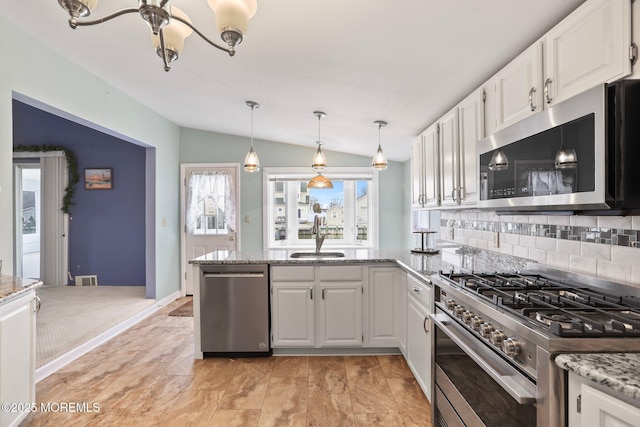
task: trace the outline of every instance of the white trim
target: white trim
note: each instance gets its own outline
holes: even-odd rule
[[[177,291],[157,302],[126,320],[116,325],[59,357],[37,369],[36,370],[36,383],[41,381],[85,354],[105,343],[116,336],[125,331],[181,296],[179,291]]]
[[[180,163],[180,231],[181,241],[180,245],[181,269],[181,295],[185,297],[187,286],[187,270],[190,266],[187,259],[186,252],[186,221],[185,217],[186,197],[186,168],[232,168],[235,170],[236,190],[236,223],[237,228],[236,235],[236,250],[241,251],[241,203],[240,163]]]
[[[13,155],[13,159],[31,158],[54,157],[61,157],[65,156],[65,151],[21,151],[15,152],[14,150]]]

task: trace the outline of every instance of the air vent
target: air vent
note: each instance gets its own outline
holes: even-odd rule
[[[82,276],[75,276],[75,285],[78,286],[98,286],[98,282],[97,275],[84,275]]]

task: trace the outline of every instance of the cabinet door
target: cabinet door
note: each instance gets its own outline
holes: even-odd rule
[[[369,268],[368,294],[369,300],[368,333],[368,345],[375,346],[397,347],[399,343],[397,334],[400,329],[396,312],[399,307],[398,296],[405,298],[404,293],[400,294],[396,293],[398,286],[398,269],[391,267]]]
[[[441,118],[440,123],[440,134],[439,138],[440,142],[441,196],[441,203],[443,206],[448,205],[457,205],[458,201],[457,192],[459,180],[458,173],[459,169],[458,158],[458,114],[457,109],[453,109]]]
[[[594,0],[585,3],[573,13],[548,32],[545,38],[546,60],[546,79],[549,95],[545,102],[556,103],[603,83],[615,81],[631,73],[631,63],[629,59],[629,50],[631,43],[631,2],[627,0]]]
[[[0,402],[5,403],[24,403],[35,402],[35,326],[35,292],[31,291],[27,295],[5,304],[0,309]],[[20,424],[20,420],[27,416],[28,412],[19,412],[1,411],[0,416],[0,425],[4,426]]]
[[[440,165],[439,152],[439,127],[437,123],[428,128],[423,134],[424,170],[424,179],[425,183],[424,194],[424,206],[429,207],[436,207],[440,205],[440,174],[439,169]]]
[[[421,388],[431,403],[431,359],[432,361],[431,346],[430,323],[428,313],[425,308],[418,303],[413,297],[409,297],[407,307],[407,362]]]
[[[330,282],[322,283],[317,287],[319,302],[318,308],[320,311],[318,319],[319,323],[319,345],[328,347],[347,346],[361,346],[363,338],[362,333],[362,282]]]
[[[496,76],[496,102],[497,128],[502,129],[543,109],[542,102],[542,42],[536,42],[501,70]]]
[[[395,334],[398,340],[398,345],[401,352],[406,359],[407,353],[406,349],[407,307],[407,300],[406,289],[407,273],[397,268],[395,274],[396,279],[394,282],[394,319]]]
[[[425,179],[424,170],[424,144],[422,135],[420,135],[416,141],[415,140],[412,146],[411,157],[411,184],[412,206],[417,208],[424,207],[424,194],[425,186],[424,177]]]
[[[581,388],[582,400],[581,404],[582,412],[581,417],[582,423],[582,427],[636,427],[640,421],[640,408],[635,407],[612,396],[583,383]]]
[[[461,204],[466,204],[475,203],[478,198],[478,176],[476,152],[476,145],[478,141],[484,137],[484,90],[481,88],[473,93],[462,101],[458,106],[459,144],[458,154],[460,167],[458,175],[459,177],[458,196]]]
[[[315,346],[315,320],[314,301],[317,297],[314,293],[314,282],[300,283],[274,283],[272,285],[272,347],[304,347]]]

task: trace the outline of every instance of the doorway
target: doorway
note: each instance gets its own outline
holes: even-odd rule
[[[182,289],[186,295],[193,295],[194,278],[188,260],[216,251],[239,251],[239,224],[238,215],[240,202],[239,185],[239,164],[181,164],[181,172],[183,185],[181,190],[182,210],[181,220],[184,233],[182,253],[182,266],[184,282]]]
[[[16,229],[16,268],[17,276],[35,279],[40,279],[41,254],[41,170],[39,164],[14,164],[16,185],[15,196],[15,216],[17,220]]]

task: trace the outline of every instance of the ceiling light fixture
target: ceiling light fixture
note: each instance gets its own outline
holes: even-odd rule
[[[257,0],[207,0],[215,15],[217,28],[221,38],[229,47],[224,47],[212,41],[193,25],[185,13],[177,8],[170,5],[170,0],[138,0],[138,8],[129,8],[121,9],[99,19],[82,21],[77,19],[88,17],[97,6],[99,0],[58,0],[59,5],[69,13],[69,25],[73,30],[80,26],[89,26],[103,23],[120,16],[137,12],[150,27],[152,32],[152,43],[154,48],[163,61],[165,71],[169,71],[171,62],[177,60],[182,51],[185,38],[194,32],[210,45],[226,52],[232,57],[235,53],[235,46],[241,43],[248,27],[248,21],[255,13],[257,9]]]
[[[318,139],[316,142],[318,147],[312,161],[312,169],[318,173],[318,175],[312,178],[308,183],[308,188],[324,189],[333,188],[333,185],[329,179],[323,176],[321,172],[327,168],[327,161],[325,156],[321,149],[323,142],[321,141],[320,124],[321,119],[327,115],[323,112],[319,111],[314,111],[314,115],[318,118]]]
[[[244,171],[251,173],[258,172],[260,168],[259,158],[253,147],[253,112],[255,108],[259,108],[261,106],[259,104],[253,101],[246,101],[246,103],[251,109],[251,144],[250,149],[248,153],[245,158],[244,165]]]
[[[377,152],[374,156],[372,162],[372,167],[379,170],[386,170],[388,166],[388,161],[382,150],[380,140],[380,132],[381,127],[387,126],[387,122],[379,120],[373,122],[378,126],[378,145]]]

